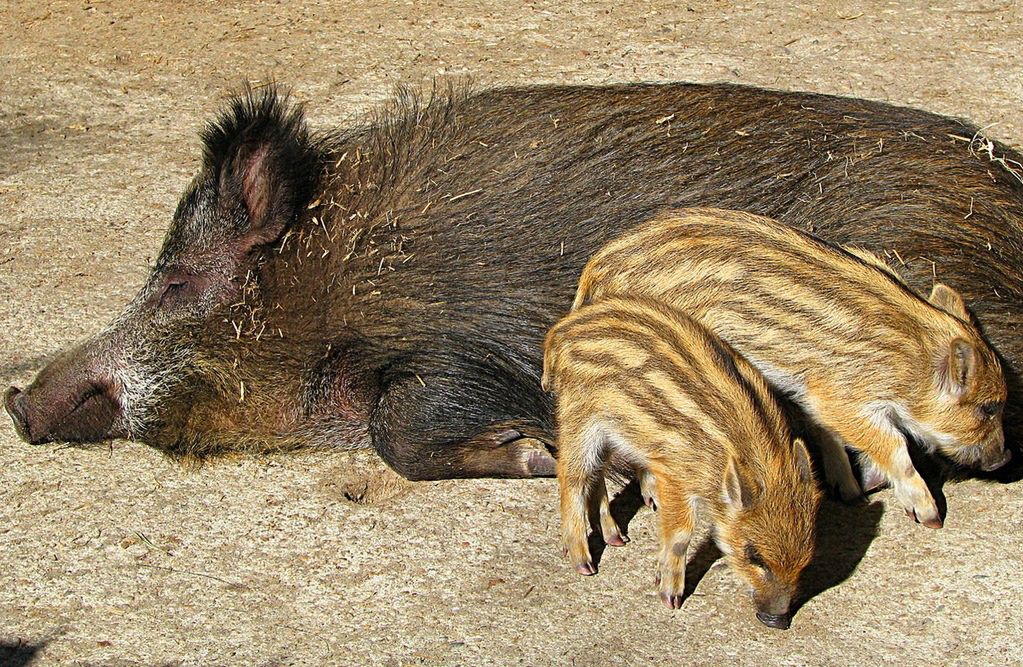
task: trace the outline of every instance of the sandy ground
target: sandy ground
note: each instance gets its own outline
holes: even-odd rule
[[[666,612],[653,595],[654,515],[642,509],[630,523],[631,545],[604,554],[600,576],[584,579],[572,574],[557,550],[554,480],[401,483],[368,453],[228,461],[195,471],[183,469],[143,446],[120,442],[87,451],[23,445],[4,418],[0,422],[0,663],[17,665],[622,664],[1017,664],[1022,660],[1023,487],[969,482],[945,486],[951,510],[944,531],[927,530],[907,520],[884,491],[864,508],[827,507],[808,599],[787,634],[759,626],[736,578],[704,547],[692,554],[693,593],[680,612]],[[199,2],[6,2],[0,9],[0,384],[25,383],[58,349],[108,322],[141,282],[198,156],[196,131],[228,92],[243,80],[273,77],[294,87],[318,127],[335,125],[385,99],[395,84],[468,74],[482,84],[656,80],[731,81],[866,97],[968,117],[1011,144],[1023,145],[1023,56],[1018,48],[1023,8],[1012,0],[947,3],[868,2],[810,3],[637,2],[483,3],[474,0],[386,3],[200,3]]]

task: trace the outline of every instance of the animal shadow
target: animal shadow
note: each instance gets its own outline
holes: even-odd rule
[[[821,593],[842,583],[851,576],[864,556],[870,544],[878,534],[880,521],[884,511],[884,504],[880,502],[849,505],[828,499],[823,502],[818,514],[815,556],[809,567],[804,571],[801,580],[801,595],[792,608],[793,615],[807,602]]]
[[[814,560],[804,572],[801,581],[801,594],[792,607],[793,615],[809,600],[847,580],[855,571],[871,543],[879,533],[880,520],[884,512],[884,504],[879,502],[850,505],[831,500],[824,500],[818,514]],[[691,596],[700,582],[722,554],[711,538],[706,538],[691,551],[687,564],[685,589],[683,603]],[[628,535],[628,525],[643,505],[638,483],[633,479],[611,500],[611,512],[622,531]],[[600,535],[597,531],[590,536],[591,553],[597,565],[605,547]],[[944,497],[940,496],[939,504],[943,504]]]
[[[7,667],[26,667],[32,664],[38,656],[37,654],[44,648],[47,642],[45,641],[35,644],[26,643],[18,640],[14,642],[0,641],[0,665]]]

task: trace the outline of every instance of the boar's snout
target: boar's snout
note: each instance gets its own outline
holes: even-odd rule
[[[784,630],[790,629],[791,621],[791,616],[789,613],[781,614],[770,614],[759,610],[756,614],[757,619],[765,625],[772,628]]]
[[[4,405],[13,422],[19,437],[30,444],[42,444],[54,441],[79,442],[94,442],[124,435],[113,430],[121,411],[113,381],[85,365],[68,364],[67,358],[56,361],[41,372],[38,378],[25,390],[12,386],[4,393]]]
[[[29,442],[31,438],[24,403],[24,396],[20,389],[12,386],[7,389],[4,395],[4,405],[14,424],[15,429],[19,437],[24,441]]]
[[[16,432],[24,441],[34,445],[55,441],[78,442],[93,442],[119,436],[111,431],[120,411],[117,401],[112,396],[109,388],[97,384],[80,387],[75,390],[66,392],[56,400],[37,400],[29,392],[10,387],[5,393],[4,402],[6,410],[13,420]]]

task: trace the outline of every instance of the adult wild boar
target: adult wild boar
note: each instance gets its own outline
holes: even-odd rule
[[[723,85],[672,84],[599,87],[534,87],[436,93],[425,101],[405,91],[363,126],[312,135],[299,109],[272,88],[239,96],[203,131],[204,165],[181,199],[154,269],[140,292],[110,327],[56,357],[25,390],[9,388],[4,402],[21,437],[31,443],[126,438],[143,441],[175,456],[204,457],[225,451],[371,446],[398,472],[411,479],[552,474],[552,404],[540,385],[543,334],[571,305],[577,278],[588,257],[610,237],[666,207],[698,206],[740,209],[810,229],[828,240],[863,247],[893,259],[896,269],[917,291],[929,291],[934,275],[963,293],[1011,371],[1009,430],[1018,426],[1016,375],[1023,360],[1021,269],[1023,265],[1023,156],[980,137],[973,126],[924,112],[851,99]]]

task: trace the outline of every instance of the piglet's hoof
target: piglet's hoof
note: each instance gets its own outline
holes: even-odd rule
[[[661,592],[659,595],[662,602],[668,609],[674,610],[682,608],[683,600],[683,596],[681,593],[675,594],[665,592]]]
[[[623,535],[619,534],[613,534],[605,539],[605,543],[609,546],[623,547],[629,542],[629,538]]]
[[[915,511],[907,509],[905,512],[908,517],[914,519],[917,523],[921,523],[926,527],[934,529],[939,529],[943,528],[943,521],[939,515],[936,515],[925,520],[921,521]]]
[[[867,499],[865,495],[858,486],[845,488],[835,485],[830,488],[831,495],[838,498],[842,503],[850,505],[858,505],[866,503]]]
[[[588,563],[575,564],[575,568],[578,573],[584,576],[591,576],[596,574],[597,572],[596,566],[592,563]]]
[[[863,473],[862,488],[865,494],[871,493],[889,485],[889,480],[881,471],[872,467]]]

